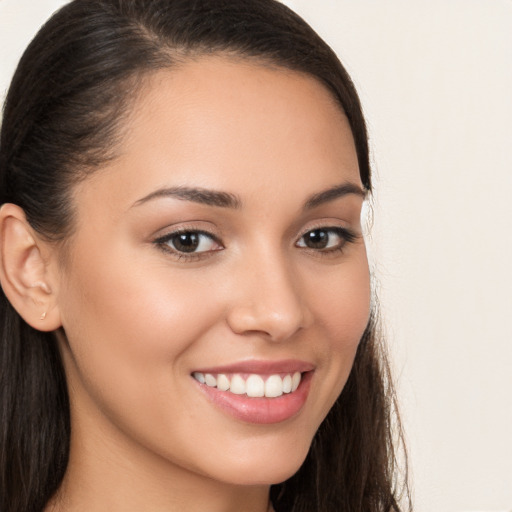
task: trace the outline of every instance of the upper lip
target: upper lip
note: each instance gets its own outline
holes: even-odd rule
[[[199,368],[193,372],[216,374],[229,374],[238,373],[261,374],[269,374],[303,372],[314,370],[314,365],[306,361],[291,359],[285,360],[270,361],[256,360],[242,361],[220,366]]]

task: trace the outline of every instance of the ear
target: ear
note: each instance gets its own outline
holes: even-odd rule
[[[45,242],[41,240],[30,226],[22,209],[16,205],[7,203],[0,208],[0,282],[5,294],[12,305],[26,322],[34,328],[41,331],[53,331],[61,326],[60,315],[52,288],[51,278],[47,263],[44,257]]]

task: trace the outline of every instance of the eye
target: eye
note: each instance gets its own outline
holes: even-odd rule
[[[169,250],[182,254],[193,254],[210,252],[219,250],[223,248],[214,236],[206,232],[195,230],[188,230],[184,231],[179,231],[168,234],[156,240],[155,243],[161,246],[165,246]]]
[[[304,234],[299,240],[296,245],[299,247],[317,250],[330,251],[341,250],[345,243],[355,241],[356,236],[347,229],[339,227],[326,227],[311,230]]]

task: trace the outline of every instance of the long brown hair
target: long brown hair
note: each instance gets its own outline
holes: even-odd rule
[[[121,122],[144,76],[158,69],[175,67],[188,58],[209,53],[231,54],[306,73],[317,79],[331,92],[348,119],[354,138],[362,183],[371,192],[371,178],[366,127],[357,93],[348,74],[327,44],[298,16],[276,0],[74,0],[55,14],[40,31],[22,57],[6,99],[0,141],[0,204],[11,202],[23,208],[32,227],[50,240],[64,241],[73,228],[73,206],[70,199],[72,186],[115,155]],[[271,488],[271,498],[277,512],[369,512],[400,511],[400,491],[408,495],[407,483],[401,485],[396,473],[397,445],[402,439],[394,392],[374,313],[358,348],[355,363],[346,386],[315,437],[305,463],[292,478]],[[2,512],[40,512],[60,485],[65,471],[69,454],[70,425],[68,396],[62,363],[52,333],[42,333],[25,324],[1,292],[0,297],[0,508]]]

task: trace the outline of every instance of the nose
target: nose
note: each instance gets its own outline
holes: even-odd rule
[[[300,280],[289,263],[285,259],[270,256],[266,258],[254,258],[251,263],[247,263],[241,271],[236,273],[234,285],[236,291],[232,295],[231,306],[226,320],[233,332],[243,335],[252,334],[260,334],[273,341],[283,341],[292,337],[295,333],[309,325],[312,320],[312,316],[307,305],[307,297],[301,293]]]

